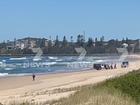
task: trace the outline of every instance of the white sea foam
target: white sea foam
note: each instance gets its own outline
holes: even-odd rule
[[[4,62],[0,62],[0,65],[4,64],[2,63]]]
[[[57,63],[58,62],[44,62],[43,65],[53,65]]]
[[[33,61],[39,61],[43,59],[40,58],[34,58]]]
[[[8,73],[0,73],[0,77],[7,76],[8,76]]]
[[[0,67],[5,67],[5,63],[1,62],[0,63]]]
[[[57,62],[64,61],[62,59],[58,59],[56,60]]]
[[[48,57],[50,60],[55,60],[59,58],[55,57],[50,57],[52,56]]]
[[[28,58],[24,57],[20,57],[22,58],[11,58],[8,60],[26,60]]]
[[[97,63],[100,63],[104,61],[105,60],[96,60]]]
[[[31,73],[23,73],[19,74],[10,74],[7,76],[24,76],[31,75]]]
[[[2,60],[2,62],[6,62],[6,60]]]
[[[15,69],[13,68],[5,68],[3,69],[9,71]]]

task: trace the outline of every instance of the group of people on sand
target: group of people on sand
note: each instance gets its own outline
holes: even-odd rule
[[[108,64],[104,64],[102,69],[107,69],[105,70],[110,69],[117,69],[117,65],[115,64],[109,64],[111,65]]]
[[[98,70],[107,69],[105,70],[112,69],[117,69],[117,64],[94,64],[93,67],[94,69]]]

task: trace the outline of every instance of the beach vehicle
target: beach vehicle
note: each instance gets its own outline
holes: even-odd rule
[[[93,68],[97,70],[101,70],[102,68],[102,64],[95,64],[94,63]]]
[[[106,64],[102,63],[104,64],[94,64],[93,67],[94,69],[99,70],[106,69],[106,70],[110,69],[114,69],[113,66],[113,65],[108,64],[104,63]]]
[[[124,68],[128,67],[129,66],[129,62],[128,61],[124,61],[123,63],[122,61],[121,67]]]

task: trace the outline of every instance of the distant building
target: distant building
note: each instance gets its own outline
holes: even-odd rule
[[[106,46],[108,45],[108,42],[104,42],[103,45]]]
[[[16,44],[16,48],[20,49],[24,49],[25,47],[25,45],[23,41],[17,41]]]
[[[21,49],[25,48],[29,48],[42,47],[48,47],[48,40],[44,38],[43,39],[39,38],[35,38],[27,37],[28,38],[20,39],[18,40],[16,44],[16,47]]]
[[[27,37],[29,38],[19,39],[17,44],[16,44],[18,48],[24,49],[25,48],[32,48],[36,47],[36,42],[35,38],[33,38]]]
[[[12,45],[7,45],[7,50],[13,50],[14,48],[14,46]]]
[[[14,42],[10,41],[9,40],[7,44],[6,42],[6,49],[8,50],[12,50],[16,47],[14,47]]]
[[[32,48],[36,47],[36,41],[34,40],[30,40],[29,45],[30,48]]]
[[[45,47],[48,47],[48,40],[45,40]]]
[[[135,51],[134,49],[135,53],[140,52],[140,40],[137,40],[135,46]]]

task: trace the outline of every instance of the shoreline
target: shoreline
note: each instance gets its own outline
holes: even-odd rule
[[[47,78],[59,76],[65,76],[75,74],[88,73],[93,72],[91,73],[96,72],[98,72],[98,70],[90,69],[84,69],[86,70],[77,71],[63,72],[57,72],[46,74],[48,73],[44,74],[36,74],[36,80],[34,81],[32,81],[32,75],[31,74],[27,75],[17,76],[10,76],[0,77],[0,81],[1,85],[3,81],[5,82],[9,81],[14,82],[14,80],[24,80],[22,79],[26,80],[28,78],[29,79],[30,77],[30,82],[31,84],[35,84],[41,82],[40,80]],[[3,89],[2,88],[3,84],[0,88],[0,91],[3,90],[11,89],[20,87],[26,85],[28,85],[28,83],[26,84],[20,85],[17,87],[7,88],[7,87]],[[99,70],[102,71],[104,70]]]
[[[95,69],[89,68],[84,68],[86,69],[72,70],[64,71],[60,72],[62,71],[58,72],[60,71],[54,72],[49,72],[39,73],[35,73],[33,74],[40,75],[45,75],[58,74],[67,73],[71,73],[75,72],[73,73],[78,72],[91,71],[92,70],[97,71]],[[2,78],[17,77],[21,77],[28,76],[32,76],[32,73],[23,73],[21,74],[9,74],[5,76],[0,76],[0,80]]]
[[[60,73],[41,75],[37,75],[35,81],[32,81],[32,77],[30,76],[11,77],[5,78],[0,78],[1,87],[0,88],[0,102],[5,104],[8,105],[9,102],[15,102],[13,101],[24,102],[26,101],[31,102],[32,99],[33,100],[36,102],[44,102],[53,100],[57,100],[61,98],[69,96],[69,95],[74,93],[74,91],[60,92],[57,93],[56,90],[63,89],[67,89],[91,84],[95,84],[106,80],[107,79],[113,78],[118,76],[123,75],[134,70],[136,70],[140,68],[140,61],[135,61],[137,62],[131,62],[129,67],[127,68],[122,68],[118,67],[117,69],[107,70],[93,70],[93,69],[82,71],[74,72]]]

